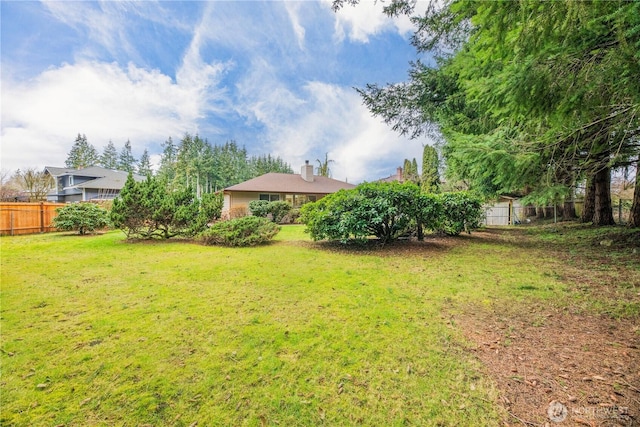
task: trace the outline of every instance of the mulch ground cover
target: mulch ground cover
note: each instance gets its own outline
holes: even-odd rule
[[[471,344],[472,352],[483,364],[488,375],[493,378],[499,390],[505,425],[546,426],[640,426],[640,319],[636,316],[617,318],[606,314],[597,314],[569,304],[538,304],[532,305],[466,307],[458,310],[453,320],[456,327],[460,327]],[[532,252],[532,258],[540,250],[556,259],[562,272],[560,278],[573,292],[587,292],[598,298],[614,298],[617,284],[623,283],[627,289],[624,297],[636,303],[640,302],[640,250],[640,233],[620,236],[613,235],[606,239],[582,242],[578,251],[576,245],[549,246],[529,239],[525,233],[513,230],[505,231],[490,231],[478,234],[477,239],[515,239]],[[608,256],[612,242],[623,256]]]

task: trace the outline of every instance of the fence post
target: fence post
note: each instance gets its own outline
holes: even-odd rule
[[[14,225],[13,210],[11,210],[10,213],[10,235],[13,236],[14,236]]]
[[[618,208],[618,224],[622,224],[622,199],[619,199]]]
[[[44,231],[44,202],[40,202],[40,232],[43,233]]]

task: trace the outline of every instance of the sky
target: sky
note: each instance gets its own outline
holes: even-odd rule
[[[128,139],[137,159],[146,148],[157,165],[164,141],[171,137],[175,143],[187,133],[205,138],[213,145],[233,140],[251,155],[269,154],[283,158],[297,173],[306,159],[314,164],[328,156],[333,178],[355,183],[370,181],[394,174],[405,158],[421,160],[423,146],[433,141],[403,137],[369,113],[355,89],[372,82],[381,85],[406,81],[410,62],[419,58],[409,40],[413,29],[407,17],[391,19],[382,14],[383,2],[364,0],[356,7],[347,6],[335,13],[331,9],[331,1],[134,1],[130,2],[50,1],[0,1],[1,169],[7,172],[26,167],[62,166],[79,132],[101,153],[110,139],[119,151]]]

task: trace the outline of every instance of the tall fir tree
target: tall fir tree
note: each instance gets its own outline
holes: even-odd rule
[[[118,165],[118,153],[113,143],[110,139],[107,145],[106,145],[100,158],[100,165],[105,168],[113,170],[117,169]]]
[[[66,167],[78,169],[96,165],[99,163],[99,156],[97,151],[87,140],[86,135],[78,134],[76,139],[69,153],[65,162]]]
[[[163,150],[160,161],[160,165],[158,171],[158,176],[163,179],[168,183],[173,183],[174,179],[176,175],[176,170],[177,150],[175,144],[170,136],[162,145]]]
[[[139,161],[137,171],[138,174],[144,176],[148,176],[153,175],[153,171],[151,167],[150,158],[147,148],[146,150],[146,147]]]
[[[410,182],[415,184],[419,184],[420,178],[418,172],[418,168],[416,159],[414,158],[413,160],[405,159],[403,166],[403,180],[406,182]]]
[[[437,151],[433,146],[425,145],[423,149],[422,171],[421,182],[421,188],[424,193],[437,193],[440,189],[440,180],[438,168],[439,168],[439,161]]]
[[[131,145],[130,140],[127,140],[122,149],[119,156],[118,161],[118,169],[122,171],[131,172],[135,172],[137,162],[135,158],[132,153],[132,149]]]
[[[292,174],[293,170],[290,165],[279,157],[274,157],[270,155],[252,156],[249,161],[252,176],[255,177],[271,172],[280,173],[287,173]]]

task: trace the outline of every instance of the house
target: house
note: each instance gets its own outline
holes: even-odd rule
[[[287,201],[295,208],[299,207],[308,202],[314,202],[329,194],[334,193],[342,189],[353,189],[356,185],[322,176],[314,176],[313,167],[307,160],[302,167],[300,174],[268,173],[225,189],[223,190],[224,197],[223,216],[232,217],[244,215],[249,212],[249,203],[255,200],[278,201]]]
[[[398,167],[396,171],[396,174],[391,175],[387,177],[377,180],[377,182],[398,182],[402,183],[404,182],[403,169],[402,167]]]
[[[118,196],[125,183],[128,176],[128,172],[112,170],[96,166],[80,169],[53,167],[47,166],[44,171],[54,178],[54,187],[47,195],[47,200],[54,202],[72,202],[98,200],[111,200]],[[135,181],[143,181],[145,177],[134,174]]]

